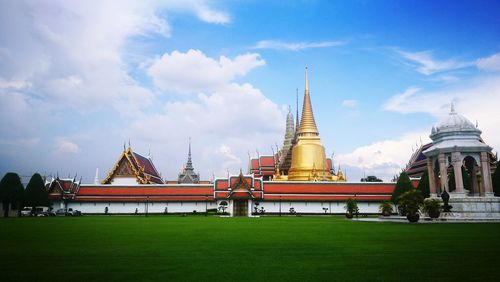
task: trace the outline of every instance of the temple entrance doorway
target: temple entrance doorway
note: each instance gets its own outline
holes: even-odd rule
[[[234,201],[233,206],[233,216],[248,216],[248,200],[232,200]]]

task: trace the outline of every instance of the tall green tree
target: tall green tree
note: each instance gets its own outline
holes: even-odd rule
[[[3,205],[4,211],[4,217],[8,217],[8,213],[11,206],[16,206],[19,210],[23,198],[24,192],[24,188],[21,182],[19,175],[13,172],[9,172],[4,176],[0,182],[0,202],[1,200]]]
[[[497,161],[496,164],[496,168],[492,176],[493,185],[494,195],[498,197],[500,197],[500,162]]]
[[[368,176],[364,178],[361,178],[361,182],[383,182],[383,180],[378,178],[379,177],[373,176]]]
[[[422,175],[421,177],[417,188],[421,193],[424,198],[429,198],[430,196],[430,188],[428,171],[427,168]]]
[[[464,166],[461,167],[462,173],[462,181],[465,190],[469,190],[470,192],[471,186],[471,178],[469,174],[467,172]],[[451,192],[456,190],[456,186],[454,170],[452,169],[450,175],[449,173],[448,182],[449,191]]]
[[[394,190],[392,194],[391,200],[394,204],[398,204],[398,200],[399,196],[406,192],[411,190],[415,188],[411,185],[411,181],[407,174],[403,171],[399,176]]]
[[[50,204],[48,198],[48,193],[45,188],[44,182],[40,174],[35,173],[31,178],[26,188],[25,199],[25,205],[33,207],[38,206],[47,206]]]

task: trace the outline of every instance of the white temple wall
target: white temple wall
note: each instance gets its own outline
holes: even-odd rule
[[[344,202],[299,202],[281,201],[281,213],[289,213],[292,206],[296,213],[308,213],[325,214],[324,208],[327,208],[326,213],[331,214],[329,213],[336,214],[345,213],[346,211],[344,207],[346,203]],[[358,202],[359,213],[379,213],[379,207],[381,202]],[[280,207],[280,201],[264,201],[259,203],[258,207],[259,211],[263,206],[266,213],[279,213]],[[252,212],[254,212],[255,203],[253,203],[252,208]]]
[[[142,214],[146,211],[146,202],[81,202],[69,202],[67,208],[80,211],[84,214],[88,213],[93,214],[104,214],[106,206],[108,208],[108,213],[115,214],[134,214],[136,209]],[[326,214],[341,214],[345,213],[345,202],[329,202],[281,201],[281,213],[286,214],[290,213],[290,208],[293,207],[296,213],[325,214],[325,210],[322,208],[327,208]],[[167,213],[192,213],[194,210],[198,213],[204,213],[206,208],[211,209],[218,208],[218,204],[214,201],[202,202],[149,202],[147,206],[148,213],[164,213],[167,207]],[[379,208],[380,202],[358,202],[358,206],[360,213],[379,213]],[[266,213],[279,213],[280,205],[280,201],[259,201],[258,209],[260,210],[262,206]],[[61,202],[53,202],[53,206],[54,210],[60,209]],[[255,202],[251,202],[249,208],[249,212],[254,212]],[[231,213],[232,207],[228,206],[227,212]]]
[[[146,202],[68,202],[68,208],[81,211],[83,214],[88,213],[94,213],[105,214],[105,208],[108,207],[108,213],[115,214],[134,214],[136,209],[141,214],[146,212]],[[166,207],[168,213],[193,213],[194,210],[198,213],[204,213],[206,208],[209,209],[213,209],[217,207],[215,202],[207,202],[209,203],[204,202],[149,202],[147,205],[147,209],[148,213],[164,213]]]
[[[138,184],[137,179],[138,178],[132,177],[114,177],[113,179],[112,177],[111,185],[136,185]]]

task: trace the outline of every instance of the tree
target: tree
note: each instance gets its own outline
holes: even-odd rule
[[[430,196],[430,188],[428,171],[426,168],[423,173],[421,177],[417,188],[421,193],[424,198],[429,198]]]
[[[382,182],[384,181],[380,179],[375,176],[368,176],[364,178],[361,178],[361,182]]]
[[[348,198],[346,202],[346,207],[345,205],[346,213],[346,217],[351,218],[353,217],[353,214],[356,214],[356,218],[360,210],[359,209],[356,200],[351,198]],[[326,211],[325,212],[326,214]]]
[[[492,176],[493,185],[494,195],[498,197],[500,197],[500,163],[498,162],[496,162],[496,168]]]
[[[49,206],[50,204],[48,198],[48,193],[45,188],[44,182],[40,174],[35,173],[31,178],[26,188],[25,199],[25,205],[33,207],[40,206]]]
[[[11,205],[20,208],[20,204],[23,200],[24,188],[22,184],[19,176],[15,173],[9,172],[4,176],[0,182],[0,200],[2,201],[4,210],[4,217],[8,217],[8,213]]]
[[[471,184],[471,179],[465,168],[463,166],[461,167],[462,173],[462,182],[465,190],[470,190]],[[454,169],[452,169],[450,174],[449,175],[448,183],[449,191],[450,192],[454,191],[456,190],[456,186],[455,179]]]
[[[406,212],[407,218],[410,222],[415,222],[419,220],[419,216],[418,212],[423,203],[424,198],[419,190],[415,189],[411,189],[398,197],[398,205]]]
[[[392,194],[391,200],[394,204],[398,204],[398,197],[406,192],[411,190],[414,189],[414,188],[411,183],[410,179],[404,170],[399,176],[394,190]]]

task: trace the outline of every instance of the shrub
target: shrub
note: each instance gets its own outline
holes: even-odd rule
[[[405,211],[409,214],[416,214],[422,205],[423,203],[424,198],[421,193],[421,192],[415,189],[406,192],[400,196],[398,198],[398,203],[399,205],[404,207]]]
[[[439,217],[439,214],[441,211],[442,210],[441,203],[438,199],[425,199],[423,203],[422,210],[423,212],[428,214],[431,218],[435,218]]]
[[[410,190],[414,189],[409,178],[407,174],[403,171],[398,178],[395,188],[392,194],[391,200],[394,204],[398,204],[398,199],[401,195]]]
[[[500,163],[498,162],[496,162],[496,168],[492,176],[493,186],[493,188],[495,196],[500,197]]]
[[[348,198],[346,202],[346,206],[345,207],[347,214],[351,215],[357,213],[355,214],[359,213],[359,208],[358,208],[356,200],[352,199],[353,198]]]
[[[392,214],[393,210],[394,210],[392,205],[389,201],[385,201],[380,204],[379,210],[384,216],[388,216],[388,215]]]
[[[425,199],[430,197],[430,190],[429,179],[428,170],[426,169],[422,175],[417,188],[421,192]]]
[[[37,206],[49,206],[50,204],[48,197],[48,193],[45,188],[44,182],[40,174],[34,173],[26,187],[25,196],[25,201],[26,205],[34,207]]]
[[[0,182],[0,200],[3,204],[4,212],[4,216],[7,217],[10,206],[17,206],[19,211],[21,207],[19,207],[20,203],[23,199],[24,195],[24,188],[18,175],[18,174],[10,172],[5,175]]]

